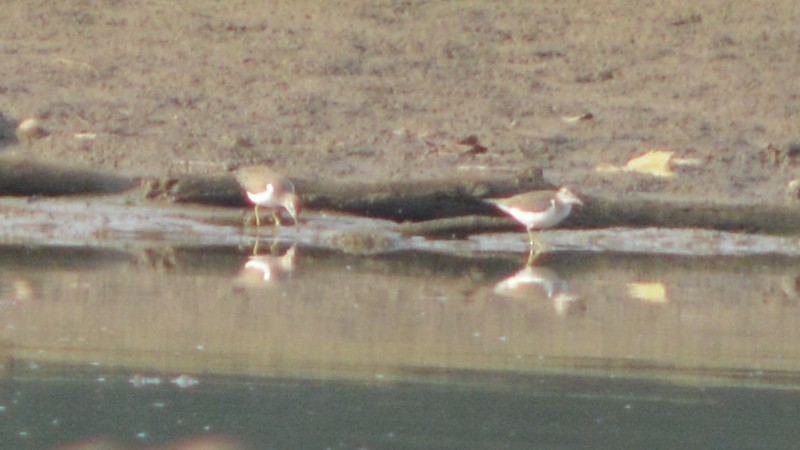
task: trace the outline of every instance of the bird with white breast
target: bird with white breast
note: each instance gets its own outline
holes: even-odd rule
[[[562,187],[557,191],[547,190],[533,191],[520,194],[508,198],[494,199],[484,199],[489,203],[494,205],[524,225],[528,232],[532,252],[535,246],[538,250],[547,247],[536,238],[534,231],[556,226],[570,215],[573,206],[584,204],[568,187]]]
[[[297,225],[302,205],[300,198],[295,192],[294,184],[267,166],[260,165],[239,168],[235,174],[236,179],[250,201],[254,206],[257,226],[261,227],[258,211],[260,206],[271,210],[275,225],[282,225],[280,219],[280,208],[285,209]]]

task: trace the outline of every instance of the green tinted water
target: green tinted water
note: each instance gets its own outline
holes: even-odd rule
[[[388,385],[322,381],[243,379],[200,377],[198,385],[181,389],[165,379],[162,384],[136,388],[124,378],[96,373],[76,373],[64,379],[6,380],[0,386],[0,435],[4,436],[2,449],[49,448],[101,436],[132,448],[152,447],[210,435],[234,437],[240,448],[401,449],[578,448],[792,448],[800,437],[800,397],[797,392],[740,388],[706,388],[598,377],[536,376],[462,382],[457,377],[444,384],[402,383]]]

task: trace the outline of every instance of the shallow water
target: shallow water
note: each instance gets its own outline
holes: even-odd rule
[[[48,448],[100,438],[132,447],[165,445],[209,435],[224,436],[248,448],[484,448],[674,446],[701,441],[709,446],[780,447],[798,437],[795,424],[800,417],[800,308],[797,260],[786,256],[687,257],[571,252],[546,254],[527,267],[525,254],[474,254],[470,257],[413,250],[357,255],[281,242],[261,241],[255,257],[251,246],[154,246],[126,244],[115,247],[6,245],[0,249],[0,322],[5,379],[0,387],[0,434],[9,438],[3,448]]]
[[[324,214],[308,215],[300,227],[256,230],[246,224],[242,210],[129,205],[119,199],[66,201],[2,199],[0,209],[0,338],[4,379],[0,388],[0,448],[194,448],[603,448],[664,446],[789,447],[796,441],[800,388],[800,273],[796,239],[692,230],[622,229],[548,232],[544,238],[558,250],[543,254],[528,265],[524,232],[475,236],[459,240],[405,236],[393,223]]]

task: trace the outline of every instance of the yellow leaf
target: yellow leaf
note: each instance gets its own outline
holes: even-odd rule
[[[670,177],[675,175],[670,166],[670,159],[675,152],[663,150],[652,150],[643,155],[630,160],[625,166],[623,170],[649,174],[660,177]]]
[[[601,163],[596,166],[595,171],[599,172],[610,173],[614,173],[619,172],[623,169],[621,167],[617,166],[607,163]]]
[[[633,298],[650,303],[667,303],[668,301],[666,290],[666,286],[660,282],[637,282],[627,284],[628,295]]]

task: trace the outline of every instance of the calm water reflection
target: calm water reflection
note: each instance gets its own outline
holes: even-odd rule
[[[800,313],[797,260],[761,257],[714,259],[577,254],[546,255],[527,268],[517,257],[470,258],[413,252],[370,256],[347,255],[280,244],[257,249],[215,248],[104,250],[10,246],[0,250],[0,317],[4,375],[0,403],[0,431],[4,448],[49,448],[103,436],[136,448],[214,432],[240,440],[250,448],[489,448],[662,446],[784,447],[800,438],[795,430],[800,414]]]

